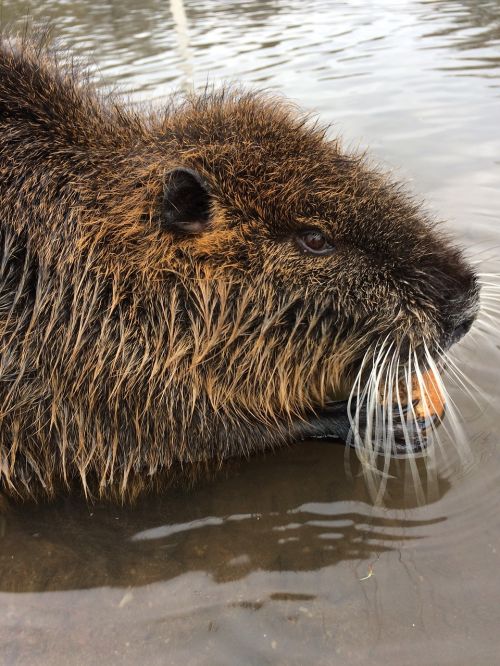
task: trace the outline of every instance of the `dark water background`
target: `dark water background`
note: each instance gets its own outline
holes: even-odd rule
[[[324,443],[302,443],[284,451],[234,467],[218,479],[189,491],[169,491],[164,497],[143,499],[134,508],[90,507],[73,498],[50,506],[26,506],[0,517],[0,663],[10,664],[337,665],[351,664],[392,665],[495,665],[500,663],[500,355],[497,336],[492,330],[488,339],[471,334],[457,350],[455,357],[476,385],[477,407],[463,389],[453,389],[472,454],[464,465],[454,453],[453,442],[444,443],[438,467],[439,484],[428,492],[426,503],[418,506],[403,481],[405,469],[389,486],[388,507],[372,507],[354,462],[351,476],[345,471],[343,447]],[[335,2],[306,0],[231,1],[213,0],[103,0],[20,2],[2,1],[2,23],[17,23],[28,14],[35,20],[51,20],[56,36],[98,65],[104,85],[119,85],[134,102],[146,99],[157,102],[173,88],[230,80],[281,91],[304,107],[317,111],[351,146],[369,147],[376,158],[406,179],[467,246],[483,271],[497,271],[500,236],[500,1],[496,0],[400,0]]]

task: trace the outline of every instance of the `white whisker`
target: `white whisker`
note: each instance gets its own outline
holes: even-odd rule
[[[464,464],[469,464],[473,457],[464,431],[461,425],[461,419],[457,416],[458,408],[444,386],[442,379],[435,363],[429,351],[425,342],[424,345],[427,361],[433,373],[433,378],[436,382],[439,389],[446,400],[448,420],[453,430],[451,435],[444,422],[441,423],[445,431],[451,439],[457,443],[457,438],[459,445],[456,449],[461,459]]]

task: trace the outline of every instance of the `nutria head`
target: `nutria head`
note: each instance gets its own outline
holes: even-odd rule
[[[367,402],[367,382],[372,381],[371,391],[380,394],[376,403],[384,403],[383,393],[393,390],[393,401],[404,408],[408,401],[395,384],[403,379],[410,384],[414,378],[427,398],[428,417],[432,417],[432,387],[418,379],[441,364],[444,353],[470,329],[479,307],[477,278],[460,251],[402,188],[368,164],[365,158],[344,152],[338,140],[328,138],[323,128],[308,122],[289,105],[256,94],[211,94],[186,102],[165,121],[165,154],[176,154],[180,166],[167,173],[161,218],[169,241],[178,247],[183,265],[216,271],[220,279],[239,286],[225,307],[232,307],[227,335],[239,341],[231,355],[224,349],[214,374],[225,390],[232,381],[231,397],[250,409],[257,404],[263,412],[305,414],[349,393],[357,383],[357,404],[364,389]],[[409,437],[402,435],[390,448],[415,450],[423,444],[417,426]]]
[[[439,366],[441,355],[469,329],[478,309],[478,288],[473,271],[453,244],[402,189],[359,156],[345,153],[340,143],[285,102],[264,95],[233,92],[208,93],[185,100],[173,100],[166,111],[143,116],[99,95],[50,57],[27,47],[2,49],[0,67],[1,118],[0,135],[2,184],[4,263],[15,277],[5,298],[11,317],[2,335],[2,344],[9,344],[12,363],[22,361],[20,377],[2,393],[5,417],[1,432],[5,451],[15,429],[25,488],[37,477],[50,490],[56,477],[96,478],[101,494],[118,480],[124,493],[132,476],[145,486],[154,472],[171,464],[248,453],[300,436],[342,435],[346,426],[331,404],[350,395],[350,431],[358,449],[377,448],[369,405],[399,404],[395,412],[383,409],[384,450],[392,452],[396,434],[391,423],[409,412],[415,377],[421,394],[430,392],[422,376]],[[411,450],[423,432],[404,426],[399,446]],[[40,456],[40,442],[54,452],[54,459]],[[16,330],[12,323],[13,302],[20,313]],[[16,484],[14,458],[6,481]],[[433,402],[429,397],[425,417],[433,417]],[[399,395],[400,381],[406,382],[406,395]]]

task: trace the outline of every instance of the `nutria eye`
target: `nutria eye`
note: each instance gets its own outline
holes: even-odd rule
[[[319,255],[323,255],[330,254],[334,249],[322,232],[315,230],[310,230],[301,233],[297,237],[297,241],[302,250],[310,254]]]

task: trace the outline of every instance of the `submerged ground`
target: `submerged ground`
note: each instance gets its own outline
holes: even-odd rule
[[[416,504],[402,464],[389,488],[387,508],[372,507],[355,460],[346,466],[343,447],[325,443],[301,443],[288,450],[233,467],[219,478],[189,491],[171,491],[162,498],[143,499],[135,508],[89,507],[72,498],[47,507],[24,506],[0,519],[0,662],[8,664],[270,664],[497,665],[500,648],[500,515],[500,439],[499,338],[488,324],[488,337],[473,332],[456,351],[455,359],[478,388],[470,388],[479,405],[459,386],[452,389],[472,455],[464,465],[444,433],[436,483],[427,488],[425,504]],[[105,85],[119,84],[134,100],[158,100],[173,88],[230,80],[282,91],[304,107],[316,110],[354,145],[369,146],[377,158],[406,178],[462,241],[483,272],[499,272],[500,164],[500,1],[449,0],[370,3],[287,0],[248,2],[174,0],[61,2],[53,0],[36,3],[3,1],[3,24],[22,22],[26,15],[53,23],[54,33],[79,53],[93,56]]]

